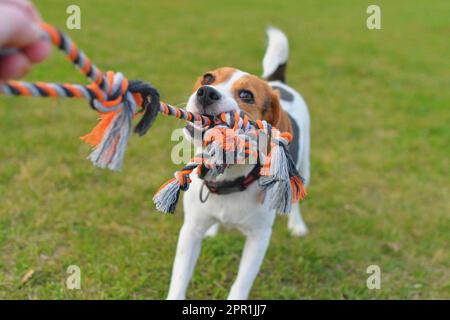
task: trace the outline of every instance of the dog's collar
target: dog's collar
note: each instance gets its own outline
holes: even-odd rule
[[[251,172],[246,176],[242,176],[237,178],[233,180],[213,181],[204,179],[205,175],[204,170],[201,170],[199,177],[204,180],[204,184],[208,189],[210,193],[216,194],[220,194],[220,195],[243,191],[247,189],[251,184],[259,179],[260,175],[260,165],[255,165]]]

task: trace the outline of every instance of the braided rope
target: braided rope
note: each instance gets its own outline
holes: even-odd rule
[[[91,81],[90,85],[50,83],[42,82],[33,83],[21,81],[9,81],[0,85],[0,93],[7,95],[23,96],[79,98],[88,100],[93,108],[101,114],[101,120],[91,133],[81,138],[95,147],[89,158],[95,165],[113,170],[120,169],[123,161],[123,157],[131,130],[131,122],[134,116],[139,113],[138,106],[144,109],[143,117],[134,130],[141,135],[145,134],[151,125],[158,112],[193,122],[198,122],[205,126],[211,124],[210,117],[180,109],[160,101],[158,93],[153,87],[140,81],[129,81],[122,73],[102,72],[91,60],[65,33],[46,23],[41,23],[43,35],[51,41],[87,79]]]
[[[117,170],[121,168],[125,151],[132,127],[132,121],[135,116],[142,114],[142,118],[133,130],[140,135],[145,134],[151,126],[158,113],[178,118],[208,128],[203,141],[204,150],[197,154],[182,170],[175,172],[174,177],[164,184],[153,198],[157,208],[164,212],[174,212],[179,196],[180,190],[187,190],[191,181],[189,175],[195,170],[206,169],[211,175],[217,175],[223,172],[227,165],[223,158],[233,152],[233,163],[242,163],[254,159],[263,164],[261,168],[261,185],[272,192],[272,201],[271,206],[281,212],[289,212],[291,202],[302,198],[305,194],[303,183],[287,150],[288,145],[292,138],[289,133],[281,133],[265,121],[251,121],[245,113],[233,112],[223,113],[216,116],[209,116],[187,111],[160,101],[158,91],[149,84],[136,80],[129,81],[122,73],[109,71],[103,73],[90,59],[65,33],[46,23],[41,23],[43,35],[48,38],[91,83],[87,85],[64,83],[66,84],[40,82],[34,83],[19,81],[9,81],[0,85],[0,93],[6,95],[21,96],[78,98],[88,100],[92,108],[100,112],[100,121],[94,129],[81,139],[95,147],[88,158],[97,166]],[[257,152],[258,139],[262,133],[270,138],[270,153]]]

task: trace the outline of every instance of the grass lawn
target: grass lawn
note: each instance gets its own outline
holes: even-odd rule
[[[450,3],[446,1],[377,1],[382,11],[382,30],[367,30],[366,25],[366,8],[372,1],[138,1],[38,0],[37,5],[48,22],[65,28],[66,6],[77,3],[82,9],[82,29],[68,32],[102,70],[121,70],[130,79],[141,79],[153,83],[166,101],[176,104],[185,103],[196,77],[209,69],[222,66],[233,66],[257,74],[261,74],[261,62],[265,48],[265,28],[268,23],[283,28],[290,40],[288,83],[301,92],[309,105],[312,119],[312,183],[301,209],[311,232],[305,239],[292,238],[286,227],[286,217],[278,217],[269,250],[251,294],[251,299],[409,299],[450,298],[450,203],[449,199],[450,77]],[[152,194],[180,167],[170,163],[171,131],[184,123],[160,116],[150,133],[142,138],[132,137],[121,173],[114,173],[95,168],[85,159],[90,149],[78,139],[95,125],[97,117],[84,101],[53,100],[0,97],[0,299],[163,299],[167,293],[178,233],[182,223],[182,205],[174,215],[159,214],[151,202]],[[244,238],[236,231],[222,230],[218,236],[205,242],[187,297],[205,299],[226,297],[236,274]],[[55,49],[51,59],[33,70],[27,79],[32,81],[85,82]],[[80,266],[82,274],[81,290],[68,290],[65,285],[67,267],[72,264]],[[381,290],[368,290],[366,268],[373,264],[380,266],[382,274]],[[30,269],[35,271],[26,282],[20,280]]]

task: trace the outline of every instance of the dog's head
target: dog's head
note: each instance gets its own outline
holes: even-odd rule
[[[233,68],[224,67],[211,71],[207,72],[198,78],[195,84],[187,105],[187,110],[193,112],[197,112],[201,114],[217,115],[223,112],[236,111],[240,110],[244,112],[253,120],[265,120],[282,131],[291,131],[291,125],[288,117],[281,107],[278,92],[272,89],[267,82],[254,75],[249,74]]]

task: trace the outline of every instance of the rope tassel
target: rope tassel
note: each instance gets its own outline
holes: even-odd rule
[[[172,178],[163,185],[153,197],[153,201],[157,209],[162,212],[167,213],[174,213],[177,204],[179,199],[180,189],[180,184],[176,178]]]
[[[88,157],[92,162],[95,165],[102,168],[108,168],[112,170],[119,170],[122,166],[124,154],[131,131],[131,120],[133,116],[133,107],[128,101],[124,103],[121,111],[114,114],[109,118],[104,118],[111,122],[108,127],[107,127],[99,144],[95,146],[93,151]]]
[[[93,107],[101,113],[102,111],[100,120],[96,127],[88,134],[80,138],[94,147],[93,151],[88,157],[94,165],[103,168],[108,168],[112,170],[119,170],[122,165],[125,151],[132,129],[132,120],[135,114],[137,114],[138,102],[144,107],[144,114],[134,131],[141,136],[147,132],[158,114],[159,95],[155,89],[139,81],[132,81],[129,86],[121,73],[114,74],[107,72],[107,79],[111,79],[109,86],[112,88],[113,96],[122,96],[123,100],[117,105],[113,107],[118,110],[105,108],[101,101],[95,100],[92,101]],[[115,92],[118,90],[126,90],[125,92]]]
[[[159,188],[158,192],[153,196],[153,201],[157,209],[162,212],[167,213],[174,213],[177,204],[179,199],[179,195],[181,190],[186,191],[189,187],[191,180],[189,176],[194,169],[198,168],[202,160],[198,161],[199,157],[194,157],[181,171],[177,171],[174,175],[175,177],[169,180]]]
[[[276,210],[281,213],[288,213],[291,211],[292,197],[292,192],[287,164],[287,160],[284,148],[278,145],[276,146],[272,146],[271,152],[264,165],[261,171],[260,185],[270,193],[266,198],[271,208]]]

